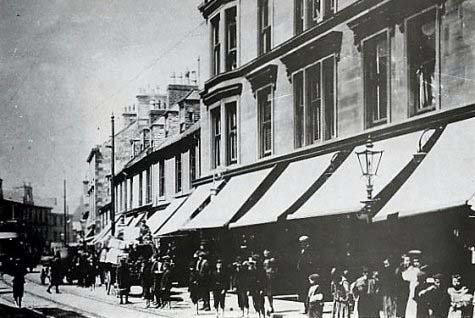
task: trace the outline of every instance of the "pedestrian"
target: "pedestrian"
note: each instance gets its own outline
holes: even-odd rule
[[[332,296],[332,318],[338,317],[337,308],[337,291],[338,279],[337,268],[333,267],[330,272],[330,292]]]
[[[239,255],[234,264],[234,271],[232,281],[233,286],[237,295],[238,305],[241,310],[242,314],[242,318],[246,311],[247,317],[249,314],[249,300],[248,296],[249,284],[249,279],[247,270],[248,264],[247,262],[242,263]]]
[[[397,309],[396,298],[397,294],[396,290],[397,284],[397,278],[395,270],[391,265],[390,259],[386,258],[383,262],[383,268],[381,272],[380,278],[380,282],[382,298],[383,304],[382,303],[384,316],[386,318],[395,318]]]
[[[308,314],[309,318],[322,318],[323,314],[323,304],[324,306],[323,295],[319,283],[320,278],[318,274],[311,274],[308,279],[310,286],[308,292]]]
[[[153,256],[152,257],[152,268],[151,268],[153,280],[153,297],[151,298],[155,298],[155,308],[159,308],[161,305],[161,279],[163,272],[163,264],[160,260],[158,256],[159,255],[155,255]]]
[[[406,308],[409,296],[410,291],[409,286],[409,282],[403,279],[403,273],[409,268],[411,260],[409,256],[404,253],[401,257],[401,261],[399,265],[395,270],[396,278],[396,316],[400,318],[405,318]]]
[[[473,314],[473,296],[469,289],[464,285],[462,283],[462,278],[460,274],[453,274],[452,277],[452,282],[451,287],[448,288],[448,293],[450,297],[451,301],[449,312],[449,318],[471,318]]]
[[[168,305],[169,308],[171,308],[170,295],[171,288],[172,286],[171,267],[170,263],[166,260],[163,264],[163,273],[161,278],[160,287],[160,298],[161,308],[165,308]]]
[[[308,314],[308,299],[307,294],[309,286],[308,283],[308,278],[314,271],[314,255],[313,250],[309,242],[309,237],[305,235],[299,237],[300,251],[297,263],[298,284],[299,296],[299,300],[304,303],[304,314]]]
[[[443,274],[436,274],[433,278],[433,282],[426,288],[420,290],[416,296],[420,299],[424,299],[427,303],[429,308],[429,318],[445,318],[449,315],[450,301],[450,297],[448,293],[446,288],[444,288],[442,282],[443,278]]]
[[[153,282],[152,263],[150,259],[145,259],[142,264],[141,273],[141,277],[143,293],[144,298],[146,302],[145,308],[149,308],[151,300],[153,300],[153,295],[152,290]]]
[[[121,258],[120,256],[120,261],[119,265],[117,269],[117,279],[116,279],[118,290],[119,290],[120,304],[131,304],[128,300],[129,293],[130,289],[130,272],[126,257],[122,256]],[[125,301],[124,303],[124,299],[125,297]]]
[[[265,317],[264,299],[265,281],[265,273],[263,269],[258,263],[257,256],[249,259],[248,263],[249,291],[250,292],[255,310],[258,314],[259,318]]]
[[[375,271],[370,277],[368,269],[364,266],[361,276],[355,281],[353,290],[353,294],[357,295],[358,299],[358,318],[374,318],[379,317],[379,305],[376,297],[378,292],[377,280]]]
[[[415,316],[417,312],[417,303],[414,298],[415,294],[415,289],[418,284],[418,274],[421,272],[420,267],[420,251],[411,251],[410,253],[413,255],[411,259],[412,263],[402,274],[403,279],[407,282],[409,282],[409,296],[407,301],[405,317],[410,318]]]
[[[227,274],[224,270],[222,260],[218,259],[215,265],[215,269],[211,273],[211,282],[212,286],[211,288],[213,295],[214,302],[214,306],[216,313],[216,317],[219,317],[219,309],[221,308],[223,317],[224,316],[225,306],[225,301],[226,293],[228,285],[228,279]]]
[[[203,306],[200,310],[211,311],[210,304],[210,296],[209,283],[211,270],[210,267],[206,252],[202,251],[198,251],[198,260],[196,265],[196,269],[198,274],[198,288],[201,300],[203,298]]]
[[[17,258],[15,263],[13,279],[13,294],[14,300],[18,308],[22,308],[22,300],[24,293],[25,275],[27,274],[27,270],[22,261],[20,258]]]
[[[350,284],[348,280],[348,270],[343,270],[338,281],[337,280],[336,287],[335,295],[336,301],[336,312],[334,316],[336,318],[349,318],[351,314],[353,307],[352,300],[353,300],[350,288]]]
[[[275,258],[271,256],[271,252],[266,249],[263,253],[264,258],[263,263],[263,267],[266,275],[265,286],[265,295],[268,300],[269,305],[271,309],[266,313],[269,315],[274,312],[273,297],[273,288],[277,273],[278,269],[277,268],[277,262]]]
[[[48,268],[45,266],[44,266],[41,268],[40,279],[42,285],[46,285],[46,279],[48,276],[48,271],[47,273]]]
[[[196,312],[198,315],[198,303],[199,299],[198,288],[198,274],[196,270],[195,269],[195,262],[192,261],[189,265],[189,277],[188,282],[189,282],[188,286],[188,290],[190,298],[193,304],[194,304],[196,308]]]
[[[54,286],[56,290],[56,293],[59,293],[59,285],[61,284],[62,280],[61,258],[60,256],[59,250],[55,255],[51,263],[50,276],[51,274],[50,283],[48,287],[46,292],[51,293],[51,288]]]

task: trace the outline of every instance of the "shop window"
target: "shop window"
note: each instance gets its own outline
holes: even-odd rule
[[[212,58],[212,74],[217,76],[220,72],[220,57],[221,53],[220,34],[220,27],[219,29],[220,21],[220,16],[218,15],[211,20],[211,24]]]
[[[225,13],[226,49],[226,55],[225,53],[226,62],[225,60],[226,66],[226,71],[234,70],[237,66],[237,35],[236,10],[236,6],[226,10]]]
[[[259,153],[261,158],[268,156],[272,154],[272,113],[272,100],[273,96],[272,85],[257,90],[258,117],[259,125]]]
[[[408,20],[406,25],[407,47],[407,54],[409,77],[409,87],[410,103],[412,107],[411,114],[415,115],[435,108],[436,104],[436,95],[438,91],[436,80],[437,36],[437,26],[436,9],[432,9]]]
[[[259,55],[267,53],[271,50],[271,22],[269,2],[271,0],[259,0],[258,7],[258,43]]]
[[[366,122],[366,127],[372,127],[377,125],[387,123],[389,100],[388,96],[389,92],[388,86],[389,82],[389,64],[390,60],[389,53],[389,44],[387,32],[383,32],[365,41],[363,45],[364,73],[365,100]]]
[[[237,163],[237,119],[236,102],[225,103],[226,121],[226,161],[227,165],[229,165]]]
[[[178,193],[182,191],[182,162],[181,153],[175,156],[175,192]]]
[[[221,146],[221,119],[220,106],[211,111],[212,129],[212,164],[213,168],[218,168],[221,164],[220,158]]]

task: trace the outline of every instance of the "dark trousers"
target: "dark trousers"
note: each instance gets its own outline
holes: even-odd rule
[[[254,307],[256,311],[256,312],[265,314],[263,313],[265,312],[264,307],[264,294],[258,291],[254,291],[253,293],[252,291],[252,298]]]
[[[217,311],[218,308],[220,308],[224,310],[225,306],[225,299],[226,293],[221,293],[221,290],[214,290],[213,293],[214,307]]]
[[[237,290],[238,305],[240,309],[249,308],[249,301],[248,297],[247,292],[246,290]]]

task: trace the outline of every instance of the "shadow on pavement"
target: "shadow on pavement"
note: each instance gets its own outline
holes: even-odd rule
[[[44,316],[34,312],[25,308],[20,309],[18,308],[0,304],[0,317],[5,318],[31,318],[29,317],[35,318],[44,317]]]
[[[85,318],[87,317],[83,315],[72,311],[65,310],[58,308],[35,308],[35,310],[41,312],[44,316],[48,317],[63,318]]]

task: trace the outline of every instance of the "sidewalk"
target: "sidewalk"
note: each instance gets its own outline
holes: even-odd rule
[[[114,295],[107,295],[106,290],[104,286],[98,286],[94,289],[86,288],[82,288],[75,285],[61,285],[59,290],[63,293],[67,293],[111,305],[118,306],[125,309],[131,309],[142,313],[153,314],[165,317],[210,317],[215,316],[215,311],[199,311],[198,316],[196,313],[196,308],[191,302],[186,288],[172,288],[172,301],[171,308],[158,309],[152,308],[145,308],[145,301],[140,297],[128,297],[131,304],[125,305],[119,305],[119,299]],[[282,317],[289,318],[303,318],[309,316],[301,314],[304,306],[299,302],[280,299],[277,297],[274,301],[275,312],[271,317],[278,318]],[[233,318],[241,317],[241,312],[238,306],[236,295],[229,293],[226,296],[226,308],[225,317]],[[33,273],[26,276],[27,281],[33,283],[46,291],[47,286],[41,286],[39,274]],[[325,304],[325,312],[324,317],[330,317],[331,303]],[[252,307],[252,301],[250,298],[250,313],[249,317],[257,317],[257,314]],[[25,287],[25,291],[29,290]]]

